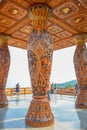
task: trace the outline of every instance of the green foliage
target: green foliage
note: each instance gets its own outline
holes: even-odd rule
[[[56,88],[72,88],[76,86],[74,85],[78,82],[75,80],[74,80],[67,82],[63,83],[59,83],[57,84],[56,82]]]
[[[75,85],[74,85],[68,84],[70,85],[65,86],[65,88],[74,88]]]

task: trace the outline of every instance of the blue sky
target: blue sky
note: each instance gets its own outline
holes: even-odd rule
[[[61,83],[66,82],[71,80],[76,79],[76,77],[74,69],[73,61],[73,57],[75,50],[76,46],[72,46],[74,47],[70,47],[55,51],[54,50],[53,57],[52,72],[51,71],[50,83],[54,82],[55,83]],[[6,87],[10,87],[14,88],[16,84],[17,83],[19,82],[21,87],[29,87],[31,86],[29,73],[28,66],[27,56],[27,52],[26,50],[13,47],[9,46],[10,54],[11,58],[11,62],[8,76]]]

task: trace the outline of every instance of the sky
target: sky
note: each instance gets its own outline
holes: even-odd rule
[[[71,80],[75,80],[76,78],[75,71],[74,69],[73,58],[76,46],[72,46],[74,47],[70,47],[58,50],[53,52],[53,56],[52,69],[50,79],[50,83],[62,83],[67,82]],[[15,88],[15,85],[19,82],[21,87],[31,87],[30,77],[28,68],[27,51],[28,50],[22,49],[21,49],[9,46],[10,56],[11,60],[8,76],[7,80],[6,87]]]
[[[52,82],[57,83],[62,83],[67,82],[71,80],[76,80],[76,77],[74,67],[73,59],[76,46],[72,46],[74,47],[70,47],[62,49],[55,51],[54,50],[53,56],[53,60],[52,69],[50,81],[52,84]]]

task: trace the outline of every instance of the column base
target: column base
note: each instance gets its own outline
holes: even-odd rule
[[[34,97],[34,98],[31,102],[29,109],[26,116],[25,121],[26,125],[36,127],[46,127],[50,126],[54,124],[54,119],[53,115],[51,111],[50,105],[48,100],[47,97],[41,96],[39,97]]]
[[[82,109],[87,109],[87,106],[86,106],[82,104],[75,104],[75,107],[79,109],[79,108]]]
[[[6,95],[3,91],[0,91],[0,108],[7,107],[8,105],[8,101]]]
[[[78,108],[87,109],[87,90],[81,90],[81,93],[77,95],[77,98],[75,103],[75,107]]]

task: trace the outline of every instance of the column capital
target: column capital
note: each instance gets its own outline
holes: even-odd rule
[[[87,38],[87,33],[77,33],[79,34],[75,34],[74,37],[75,42],[79,45],[84,44],[86,42]]]
[[[0,33],[0,46],[7,46],[8,42],[11,37],[10,36],[6,34]]]
[[[28,11],[28,15],[30,18],[32,20],[34,29],[38,31],[45,29],[46,29],[47,21],[51,15],[52,14],[52,10],[50,6],[49,8],[49,6],[42,3],[37,3],[39,4],[34,4],[33,6],[29,7]]]

